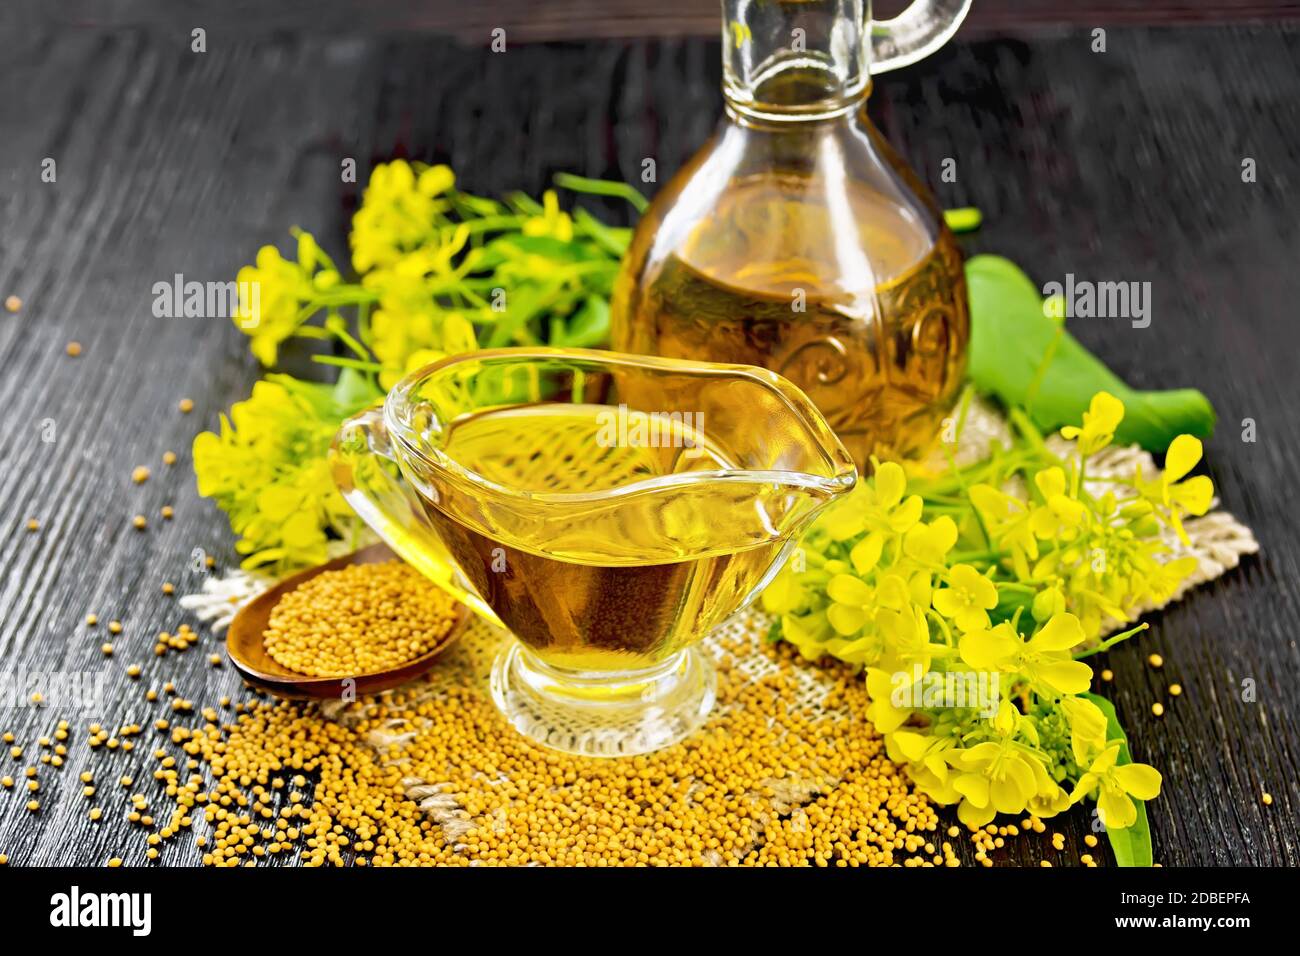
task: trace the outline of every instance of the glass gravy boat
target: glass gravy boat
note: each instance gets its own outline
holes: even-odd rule
[[[804,393],[773,372],[750,366],[711,364],[600,351],[529,348],[476,352],[443,360],[402,380],[382,405],[345,422],[332,451],[335,480],[356,512],[405,559],[484,617],[516,636],[495,662],[492,679],[493,698],[516,730],[550,747],[583,754],[626,755],[652,751],[682,738],[704,719],[714,699],[712,668],[694,643],[754,598],[782,565],[797,535],[831,500],[852,488],[857,477],[852,459]]]

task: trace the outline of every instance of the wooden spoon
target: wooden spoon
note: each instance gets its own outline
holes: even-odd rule
[[[472,614],[468,608],[458,603],[458,618],[440,643],[427,653],[398,667],[345,678],[307,676],[287,669],[267,654],[263,638],[273,608],[283,595],[321,572],[336,570],[355,564],[376,563],[395,560],[397,556],[385,544],[377,544],[292,575],[259,595],[238,611],[229,625],[226,642],[227,654],[237,670],[248,682],[277,696],[298,699],[341,699],[346,691],[351,695],[371,694],[400,685],[430,670],[437,656],[466,628]],[[345,688],[344,680],[355,682]]]

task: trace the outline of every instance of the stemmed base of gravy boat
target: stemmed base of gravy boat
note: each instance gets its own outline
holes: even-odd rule
[[[695,644],[650,668],[625,671],[573,671],[548,665],[515,640],[495,660],[491,676],[491,693],[498,708],[517,732],[544,746],[578,755],[600,757],[622,757],[654,752],[684,739],[703,723],[715,702],[715,671],[708,654]]]

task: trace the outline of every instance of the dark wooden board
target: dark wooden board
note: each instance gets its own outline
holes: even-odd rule
[[[144,841],[124,820],[128,793],[111,781],[152,767],[148,732],[134,755],[87,750],[87,721],[152,723],[167,707],[145,703],[143,691],[169,680],[199,705],[242,692],[234,670],[207,664],[221,642],[209,634],[186,655],[153,658],[153,635],[187,619],[158,589],[168,579],[183,593],[198,588],[203,574],[188,570],[195,547],[217,555],[219,572],[234,560],[223,515],[195,494],[188,447],[194,435],[247,392],[258,373],[243,338],[227,320],[155,319],[151,284],[172,277],[226,280],[265,242],[285,241],[292,224],[310,229],[340,258],[357,187],[339,183],[340,159],[357,157],[363,182],[372,163],[395,155],[451,162],[472,191],[542,190],[556,170],[632,179],[648,155],[666,178],[706,136],[718,114],[718,46],[709,40],[597,41],[514,47],[505,55],[424,36],[209,28],[207,54],[190,53],[188,30],[78,27],[8,19],[0,22],[0,289],[25,300],[19,315],[0,314],[0,671],[107,671],[107,704],[102,715],[19,708],[0,711],[0,731],[12,730],[29,753],[60,716],[74,716],[74,741],[64,770],[43,769],[42,811],[29,815],[23,794],[0,792],[0,849],[14,864],[143,862]],[[1157,860],[1166,864],[1298,864],[1300,551],[1293,491],[1300,468],[1300,390],[1297,385],[1300,219],[1300,28],[1277,26],[1109,30],[1107,53],[1090,53],[1088,30],[957,43],[922,65],[880,79],[872,108],[884,131],[948,205],[978,204],[988,223],[967,248],[1008,254],[1041,282],[1065,276],[1152,282],[1155,310],[1150,328],[1081,320],[1074,331],[1136,386],[1201,386],[1223,417],[1207,458],[1225,504],[1259,532],[1264,554],[1152,620],[1153,632],[1109,655],[1113,696],[1138,756],[1165,773],[1165,792],[1150,808]],[[1053,854],[1044,840],[1016,841],[1000,861],[1077,861],[1088,822],[1081,811],[1052,826],[1066,831],[1069,853]],[[88,612],[126,624],[111,662],[98,651],[106,630],[82,624]],[[92,826],[76,773],[96,771],[105,818]],[[167,843],[164,864],[194,864],[199,855],[188,837]],[[1160,720],[1149,709],[1171,680],[1186,688]],[[957,159],[958,182],[938,181],[943,158]],[[134,465],[149,464],[154,478],[138,487],[128,477]],[[1258,183],[1241,182],[1242,158],[1258,161]],[[42,158],[57,160],[57,183],[40,182]],[[1242,443],[1243,418],[1258,422],[1258,442]],[[1242,702],[1241,680],[1257,682],[1258,701]],[[1151,650],[1165,655],[1162,672],[1144,664]],[[182,456],[173,470],[159,463],[166,448]],[[131,528],[134,513],[150,515],[148,532]],[[132,660],[146,669],[138,682],[124,676]],[[71,338],[85,347],[76,360],[63,353]],[[175,521],[157,519],[162,504],[175,504]],[[189,417],[175,409],[185,395],[196,403]],[[0,754],[6,774],[27,766]],[[54,421],[55,441],[41,441],[45,421]]]

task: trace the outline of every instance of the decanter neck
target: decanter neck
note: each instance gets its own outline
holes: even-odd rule
[[[820,119],[852,112],[869,93],[871,41],[869,34],[871,0],[723,0],[723,90],[729,110],[738,118],[765,121]]]

